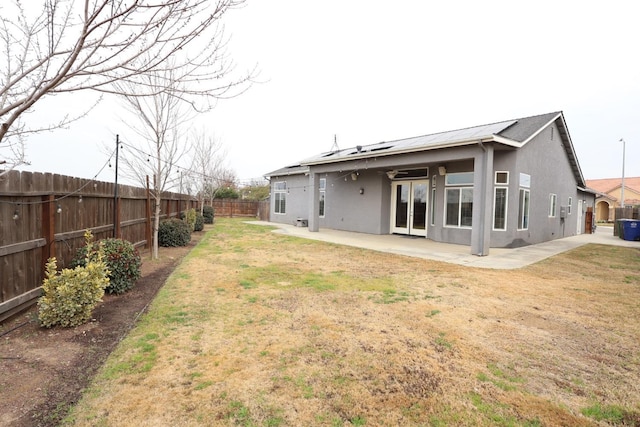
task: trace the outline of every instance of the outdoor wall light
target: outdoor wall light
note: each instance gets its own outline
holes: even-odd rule
[[[359,194],[363,195],[364,193],[364,189],[362,186],[359,190]]]
[[[15,209],[13,216],[14,221],[19,219],[19,213],[18,209]]]
[[[444,176],[446,173],[446,167],[443,165],[438,167],[438,171],[440,176]]]
[[[61,213],[62,212],[62,208],[60,204],[58,202],[57,207],[57,213]]]
[[[83,201],[82,195],[79,195],[79,198],[78,203],[82,203]]]
[[[351,178],[354,182],[355,181],[358,179],[358,174],[357,172],[353,172],[352,174],[351,172]]]

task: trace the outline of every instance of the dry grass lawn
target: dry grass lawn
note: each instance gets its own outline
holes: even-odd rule
[[[80,426],[382,426],[437,425],[572,426],[605,424],[640,425],[640,249],[589,245],[516,271],[476,269],[272,234],[269,228],[222,219],[174,272],[144,318],[115,351],[65,423]]]

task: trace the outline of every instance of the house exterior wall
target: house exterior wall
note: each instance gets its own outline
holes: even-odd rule
[[[577,221],[578,195],[577,184],[556,124],[554,122],[516,152],[500,154],[501,159],[496,165],[496,171],[504,167],[510,170],[508,202],[507,232],[492,231],[492,247],[514,247],[537,243],[577,234]],[[529,221],[528,230],[517,230],[519,209],[520,177],[521,173],[531,176]],[[556,194],[556,216],[549,216],[550,194]],[[570,196],[572,200],[571,213],[567,213],[563,220],[560,214],[560,207],[567,207]]]
[[[271,177],[270,187],[271,185],[270,210],[271,213],[270,218],[271,222],[290,224],[295,224],[298,218],[308,219],[308,202],[307,193],[308,177],[303,173],[292,175]],[[286,182],[287,189],[285,214],[275,212],[276,197],[274,196],[276,192],[275,187],[277,182]]]
[[[328,173],[319,175],[327,180],[325,198],[325,216],[319,219],[321,227],[374,234],[387,234],[389,230],[390,191],[388,177],[379,171],[362,170],[357,172],[355,181],[351,178],[351,172],[341,173]],[[363,193],[359,194],[362,188]]]
[[[640,199],[640,192],[636,191],[632,188],[625,186],[624,195],[625,201],[625,205],[632,205]],[[614,198],[618,201],[622,201],[622,187],[620,186],[609,192],[608,195]],[[620,202],[618,202],[615,207],[620,207]]]

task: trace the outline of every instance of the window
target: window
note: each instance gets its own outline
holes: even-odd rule
[[[527,189],[520,189],[519,196],[518,226],[518,230],[527,230],[528,228],[529,213],[530,197],[530,191]]]
[[[493,230],[506,230],[507,199],[508,189],[505,187],[495,187],[494,194],[494,213]]]
[[[509,172],[507,171],[498,171],[496,172],[495,173],[495,184],[508,184],[509,182]]]
[[[436,179],[437,175],[433,175],[432,178],[432,179],[431,183],[433,188],[437,187],[436,186],[436,181],[437,183]]]
[[[464,172],[462,173],[450,173],[446,174],[445,181],[446,186],[454,185],[473,185],[473,178],[474,172]]]
[[[462,227],[471,227],[472,223],[473,192],[473,188],[447,188],[445,192],[446,201],[445,226]]]
[[[531,180],[531,176],[527,174],[521,173],[520,174],[520,181],[519,183],[520,187],[526,188],[530,188]]]
[[[275,203],[274,212],[277,214],[286,214],[286,203],[287,187],[285,181],[281,181],[279,182],[275,182],[274,187],[274,195]]]
[[[549,207],[549,217],[555,217],[556,215],[557,195],[552,193],[550,195],[549,202],[550,200]]]
[[[436,188],[432,188],[431,196],[430,215],[430,222],[432,226],[435,226],[435,204],[436,192]]]
[[[445,189],[445,226],[458,227],[472,227],[473,191],[473,172],[465,172],[463,173],[454,173],[446,174],[445,179],[445,185],[454,187]]]
[[[319,216],[324,219],[325,213],[325,205],[326,183],[326,178],[321,178],[319,181]]]
[[[567,215],[569,215],[571,214],[572,206],[572,197],[569,197],[568,200],[567,211]]]

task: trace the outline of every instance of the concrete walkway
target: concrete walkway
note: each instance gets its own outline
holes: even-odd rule
[[[318,232],[311,232],[305,227],[298,227],[291,225],[259,221],[248,221],[252,224],[265,225],[277,227],[274,232],[287,235],[385,252],[414,257],[446,262],[473,267],[497,269],[514,269],[526,266],[552,256],[589,243],[612,245],[640,248],[640,241],[626,241],[614,236],[612,227],[598,227],[596,233],[579,235],[514,249],[496,248],[491,248],[489,256],[481,256],[470,255],[470,246],[435,242],[428,239],[409,236],[395,235],[376,235],[326,229],[322,229]]]

